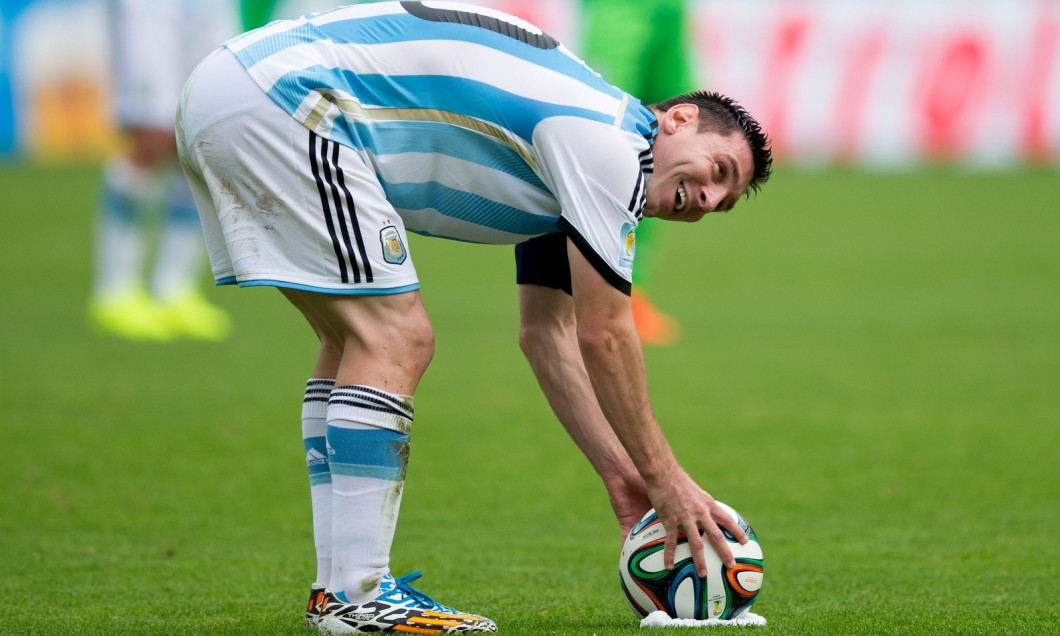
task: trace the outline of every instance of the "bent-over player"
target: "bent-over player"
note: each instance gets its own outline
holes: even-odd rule
[[[677,462],[653,414],[629,296],[638,222],[644,217],[693,222],[712,212],[725,212],[768,178],[772,166],[768,142],[755,120],[730,98],[695,92],[648,107],[603,80],[546,33],[512,16],[471,5],[425,2],[389,2],[348,7],[271,24],[236,38],[206,59],[188,81],[177,118],[180,155],[198,203],[217,283],[276,287],[305,317],[321,344],[304,396],[302,428],[310,479],[318,566],[306,620],[323,632],[440,630],[445,632],[494,631],[494,622],[437,603],[409,586],[410,577],[393,578],[387,566],[406,472],[415,390],[434,353],[434,335],[424,307],[405,232],[473,242],[516,244],[522,347],[555,413],[603,479],[623,534],[652,506],[667,528],[666,564],[672,568],[677,533],[687,534],[694,555],[707,540],[732,565],[719,523],[743,542],[746,535]]]

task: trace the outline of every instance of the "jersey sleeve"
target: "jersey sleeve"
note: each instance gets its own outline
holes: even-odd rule
[[[643,208],[646,171],[651,166],[651,152],[648,140],[633,133],[599,122],[570,117],[558,117],[541,122],[534,133],[534,144],[538,151],[542,176],[560,203],[561,217],[557,226],[578,248],[605,280],[625,294],[630,294],[635,250],[635,231]]]

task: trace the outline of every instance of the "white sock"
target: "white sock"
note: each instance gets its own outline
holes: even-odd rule
[[[163,303],[171,302],[183,294],[198,288],[199,280],[207,261],[205,251],[203,233],[192,193],[185,177],[178,165],[174,164],[175,170],[170,176],[170,188],[156,256],[151,286],[153,295]]]
[[[327,439],[332,485],[332,556],[331,589],[344,601],[361,604],[377,596],[381,579],[389,573],[389,557],[399,511],[409,451],[409,438],[413,416],[412,397],[391,394],[368,386],[349,385],[335,388],[331,393],[327,413]]]
[[[158,194],[157,182],[153,172],[139,169],[124,157],[109,160],[104,169],[101,198],[97,224],[95,253],[96,263],[94,296],[99,299],[108,300],[126,294],[142,285],[145,254],[147,250],[146,214],[148,206]]]
[[[326,587],[330,586],[332,558],[331,551],[332,516],[331,504],[332,480],[328,462],[326,443],[326,414],[329,395],[334,386],[334,379],[311,379],[307,381],[301,416],[302,434],[310,483],[314,540],[317,561],[316,582]]]

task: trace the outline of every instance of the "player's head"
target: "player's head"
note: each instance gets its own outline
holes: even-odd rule
[[[700,91],[678,96],[651,106],[658,116],[659,132],[653,151],[655,163],[654,172],[648,183],[648,192],[645,215],[669,220],[696,221],[709,212],[727,211],[733,207],[741,196],[758,190],[771,174],[772,160],[769,140],[756,120],[732,99],[716,93]]]

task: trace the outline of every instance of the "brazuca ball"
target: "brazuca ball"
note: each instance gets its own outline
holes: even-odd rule
[[[666,532],[655,511],[651,509],[633,528],[623,544],[619,565],[621,585],[626,598],[635,612],[642,617],[660,610],[674,618],[731,620],[738,618],[748,611],[757,598],[763,579],[763,553],[756,534],[739,513],[727,505],[718,502],[739,524],[749,538],[748,544],[741,545],[726,529],[721,528],[736,561],[736,566],[731,569],[725,567],[709,543],[704,544],[704,553],[708,566],[708,575],[702,578],[697,575],[687,540],[682,534],[678,539],[673,570],[667,571],[662,563]]]

